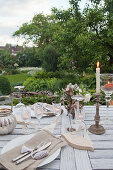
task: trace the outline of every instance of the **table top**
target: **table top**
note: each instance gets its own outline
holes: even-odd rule
[[[67,146],[61,149],[61,152],[59,156],[52,162],[47,165],[45,165],[42,167],[36,169],[41,170],[93,170],[98,169],[104,170],[104,169],[108,170],[113,169],[113,118],[113,106],[108,107],[108,112],[106,115],[106,106],[100,106],[100,111],[99,109],[100,115],[100,124],[104,126],[105,130],[105,133],[101,135],[97,135],[93,134],[88,131],[88,133],[93,143],[94,148],[94,152],[84,150],[80,150],[70,147],[72,146]],[[54,131],[54,135],[59,135],[65,133],[68,126],[69,128],[70,124],[69,118],[66,114],[66,111],[64,111]],[[2,149],[10,140],[11,140],[20,136],[22,136],[21,131],[22,125],[18,124],[14,130],[11,134],[0,136],[0,153]],[[85,121],[86,127],[87,129],[91,126],[90,125],[94,124],[94,118],[96,110],[96,106],[86,106],[84,107],[85,113]],[[45,117],[41,119],[41,128],[48,125],[52,123],[55,118],[54,116],[52,117]],[[32,118],[32,122],[36,123],[37,122],[36,118]]]

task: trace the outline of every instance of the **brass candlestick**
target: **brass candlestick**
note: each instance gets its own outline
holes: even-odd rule
[[[90,131],[88,132],[90,132],[97,135],[104,134],[105,132],[105,130],[103,126],[99,125],[100,118],[99,113],[99,103],[101,94],[99,93],[97,93],[95,94],[96,98],[95,96],[96,100],[96,113],[95,117],[94,121],[95,119],[95,124],[90,126],[88,130]]]

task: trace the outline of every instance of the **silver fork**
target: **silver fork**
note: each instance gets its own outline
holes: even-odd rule
[[[15,157],[17,158],[12,159],[12,162],[15,162],[21,158],[22,158],[30,153],[29,151],[25,153],[20,155],[21,156]],[[34,151],[39,148],[45,144],[45,142],[41,142],[40,144],[33,148],[31,152]]]

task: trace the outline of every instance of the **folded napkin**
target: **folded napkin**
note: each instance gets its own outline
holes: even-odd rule
[[[56,116],[55,120],[49,125],[44,127],[43,129],[47,130],[52,133],[53,133],[57,123],[58,123],[60,116]]]
[[[57,150],[62,147],[66,145],[66,142],[62,140],[61,139],[56,137],[50,132],[45,130],[42,130],[40,131],[24,144],[25,146],[30,148],[32,149],[38,145],[43,141],[46,142],[51,141],[52,143],[47,149],[47,150],[49,153],[50,154],[46,157],[39,160],[35,160],[31,158],[31,157],[26,160],[20,164],[16,165],[12,161],[13,158],[15,158],[21,154],[21,151],[22,145],[20,145],[1,155],[0,156],[0,164],[2,164],[2,166],[9,170],[32,170],[36,168],[43,160],[47,159],[47,157],[51,155]]]
[[[62,136],[69,145],[75,148],[83,150],[87,150],[94,151],[94,149],[90,138],[87,133],[87,132],[84,133],[84,137],[82,136],[77,135],[75,131],[73,132],[68,132],[64,134],[62,134]]]

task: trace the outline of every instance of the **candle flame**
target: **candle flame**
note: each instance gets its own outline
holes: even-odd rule
[[[97,68],[99,68],[99,60],[97,63]]]

